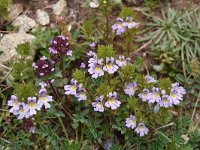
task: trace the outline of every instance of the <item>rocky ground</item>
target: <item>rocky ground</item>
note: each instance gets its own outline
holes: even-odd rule
[[[13,2],[14,4],[10,11],[9,20],[5,21],[0,24],[0,51],[4,51],[0,56],[0,64],[2,65],[9,60],[13,60],[18,58],[17,54],[15,49],[18,44],[28,41],[30,41],[35,38],[30,32],[34,31],[35,27],[41,26],[43,29],[47,27],[56,27],[56,16],[62,16],[67,22],[69,29],[73,29],[80,25],[90,14],[92,12],[88,9],[84,9],[85,0],[31,0],[14,0]],[[143,6],[145,0],[123,0],[123,3],[128,6],[130,6],[134,9],[139,12]],[[187,5],[189,1],[187,0],[178,1],[172,0],[171,4],[176,7],[180,9],[184,9]],[[10,25],[15,26],[14,31],[6,31],[6,27]],[[145,17],[139,13],[138,16],[138,21],[144,21]],[[194,0],[194,5],[199,5],[200,1],[198,0]],[[160,16],[160,11],[154,10],[156,15]],[[163,5],[166,1],[162,1]],[[5,67],[1,67],[1,69],[3,68]]]

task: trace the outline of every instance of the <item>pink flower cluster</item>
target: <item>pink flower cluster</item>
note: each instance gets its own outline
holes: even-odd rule
[[[138,125],[138,127],[135,126],[137,126],[136,121],[137,121],[135,116],[134,115],[130,115],[130,117],[128,118],[126,118],[125,124],[126,122],[126,127],[133,129],[135,129],[135,132],[139,134],[140,136],[140,137],[145,135],[148,134],[149,130],[145,125],[143,122],[140,122]]]
[[[115,92],[110,92],[107,96],[107,102],[106,100],[105,105],[107,108],[111,108],[112,110],[116,110],[119,106],[120,108],[121,103],[117,98],[117,93]],[[104,110],[104,105],[103,101],[104,97],[103,95],[99,97],[96,97],[96,102],[92,102],[92,106],[94,107],[94,111],[96,111],[103,112]]]
[[[78,101],[83,101],[87,99],[86,93],[86,89],[82,87],[84,86],[81,84],[78,85],[77,82],[77,80],[73,79],[71,79],[71,84],[67,85],[64,86],[65,94],[68,95],[74,95],[76,97]]]
[[[125,59],[125,57],[120,55],[119,57],[120,58],[116,60],[112,57],[106,57],[106,61],[104,65],[103,60],[104,59],[98,59],[96,53],[91,51],[90,52],[86,54],[90,57],[91,57],[88,62],[89,63],[88,67],[89,67],[88,71],[92,76],[92,78],[97,78],[104,75],[106,71],[109,74],[113,74],[120,68],[118,67],[123,67],[127,65],[130,61],[130,58]],[[83,63],[81,66],[84,67],[85,67]]]
[[[13,95],[12,95],[10,100],[8,102],[8,106],[13,107],[8,111],[13,114],[19,117],[16,117],[21,120],[21,119],[25,118],[29,118],[34,115],[36,115],[37,111],[35,110],[41,110],[41,109],[44,104],[45,108],[45,109],[50,108],[50,106],[49,102],[52,101],[53,101],[52,96],[49,96],[45,87],[46,85],[46,83],[41,83],[41,88],[39,92],[39,94],[38,101],[36,97],[29,97],[27,100],[27,104],[24,103],[19,101],[17,96]]]
[[[113,26],[112,24],[112,30],[115,31],[116,31],[116,35],[120,35],[125,32],[126,32],[127,27],[129,29],[130,29],[137,26],[139,24],[137,23],[132,21],[132,17],[126,17],[126,21],[123,20],[123,18],[119,18],[119,16],[116,20],[116,22]]]

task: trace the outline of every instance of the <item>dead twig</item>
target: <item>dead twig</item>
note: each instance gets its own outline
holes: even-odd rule
[[[9,72],[1,79],[0,83],[2,83],[11,73],[13,69],[12,67]]]

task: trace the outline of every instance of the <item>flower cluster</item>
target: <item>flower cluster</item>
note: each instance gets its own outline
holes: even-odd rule
[[[170,93],[168,95],[165,90],[161,89],[160,89],[157,87],[153,87],[153,88],[150,92],[149,90],[145,88],[138,96],[142,99],[142,101],[146,102],[146,101],[150,103],[157,103],[159,107],[162,107],[167,108],[173,105],[177,105],[179,104],[182,99],[183,101],[183,95],[187,93],[186,92],[184,88],[177,83],[175,83],[171,85]]]
[[[126,28],[130,29],[137,26],[139,24],[137,23],[132,21],[132,17],[126,17],[126,21],[123,20],[123,18],[118,18],[117,17],[116,22],[113,26],[112,24],[112,30],[115,31],[116,31],[116,35],[120,35],[126,31]]]
[[[50,61],[44,56],[40,58],[37,62],[38,63],[33,63],[32,66],[34,67],[36,75],[39,77],[37,78],[40,78],[50,74],[55,70],[54,67],[54,62]]]
[[[77,99],[79,101],[83,101],[87,99],[86,93],[86,89],[82,87],[84,86],[81,84],[78,85],[77,82],[77,80],[73,79],[71,79],[71,83],[70,85],[66,85],[64,86],[65,94],[68,95],[74,95]]]
[[[104,75],[104,72],[106,72],[110,74],[114,74],[119,68],[119,67],[123,67],[127,65],[130,61],[130,58],[125,59],[125,57],[120,55],[119,57],[120,58],[115,61],[116,60],[112,57],[106,57],[106,62],[104,66],[103,59],[98,59],[96,53],[91,51],[90,52],[86,54],[90,57],[91,57],[88,62],[89,63],[88,67],[89,66],[88,72],[92,75],[92,78],[97,78]]]
[[[139,123],[137,129],[136,126],[137,125],[136,122],[137,121],[135,116],[131,115],[130,116],[129,118],[126,118],[125,124],[126,122],[126,127],[133,129],[135,129],[135,132],[139,134],[140,136],[140,137],[145,135],[148,134],[149,130],[148,129],[143,122],[141,122]]]
[[[27,102],[27,104],[24,103],[19,101],[17,96],[13,95],[12,95],[10,100],[8,102],[8,106],[9,106],[13,107],[9,110],[9,112],[14,114],[14,115],[18,116],[18,119],[29,118],[34,115],[36,115],[37,111],[37,110],[41,110],[41,109],[44,104],[45,108],[45,109],[50,108],[50,106],[49,102],[52,101],[53,101],[52,96],[47,95],[47,92],[45,86],[46,86],[43,82],[41,85],[41,90],[40,88],[38,100],[37,101],[36,97],[28,97]]]
[[[61,35],[56,37],[51,41],[51,44],[49,48],[50,53],[51,53],[58,56],[58,57],[62,58],[67,55],[68,56],[72,56],[72,52],[69,48],[69,41],[68,37],[66,37]]]
[[[121,103],[117,98],[117,93],[115,92],[110,92],[107,96],[107,101],[105,102],[105,106],[112,109],[112,110],[116,110],[119,106],[120,108]],[[103,112],[104,110],[104,106],[103,101],[104,97],[103,95],[99,97],[96,97],[96,102],[92,102],[92,106],[94,107],[94,111],[96,111]]]

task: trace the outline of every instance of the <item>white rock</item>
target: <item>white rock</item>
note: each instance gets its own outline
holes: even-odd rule
[[[0,64],[4,63],[10,60],[11,61],[15,60],[19,58],[19,55],[17,53],[15,48],[16,48],[18,44],[22,44],[22,43],[31,41],[36,38],[35,37],[35,36],[28,34],[20,32],[18,33],[5,34],[1,40],[0,41],[0,51],[4,51],[3,52],[0,56]]]
[[[36,20],[40,25],[44,26],[49,24],[50,23],[50,19],[48,13],[42,10],[38,9],[36,12]]]
[[[36,24],[35,20],[31,19],[33,18],[28,17],[25,15],[21,15],[19,16],[14,20],[12,24],[15,26],[18,26],[19,28],[19,32],[24,32],[28,31],[36,26]]]
[[[67,8],[66,7],[67,4],[65,0],[59,0],[58,2],[53,5],[52,4],[53,13],[57,15],[60,15],[63,10]]]
[[[18,4],[13,4],[10,10],[9,17],[9,18],[11,21],[17,18],[23,11],[23,5],[20,3],[16,3]]]

